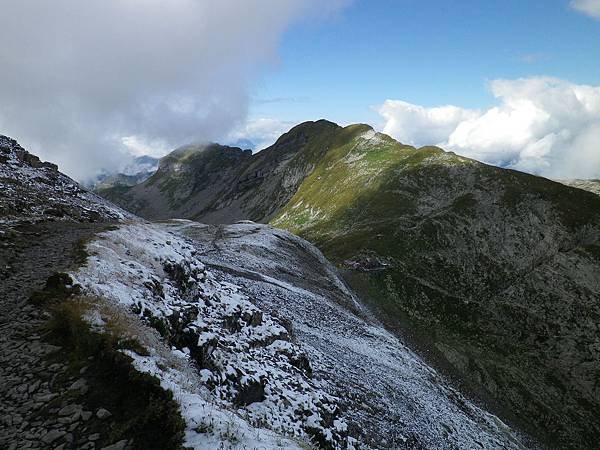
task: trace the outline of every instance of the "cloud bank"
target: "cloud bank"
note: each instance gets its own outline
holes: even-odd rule
[[[499,166],[512,168],[555,178],[600,178],[600,87],[579,85],[555,78],[543,77],[534,77],[515,80],[495,80],[490,83],[490,89],[499,104],[486,110],[475,110],[451,106],[428,108],[395,100],[386,100],[377,110],[385,120],[383,131],[403,142],[418,146],[434,144],[463,155]]]
[[[273,62],[281,35],[292,23],[310,14],[326,15],[343,6],[345,0],[335,0],[324,7],[318,0],[254,0],[251,5],[244,0],[85,0],[32,1],[9,0],[2,4],[3,21],[0,32],[0,133],[11,135],[44,158],[56,161],[66,172],[81,179],[91,176],[100,167],[117,166],[128,150],[171,148],[193,141],[219,140],[242,123],[247,113],[250,85],[265,67]]]
[[[290,130],[297,123],[270,118],[256,118],[248,121],[242,125],[234,129],[226,138],[226,142],[232,145],[240,146],[245,148],[250,147],[254,150],[258,151],[262,150],[271,145],[284,133]]]
[[[596,19],[600,19],[600,0],[572,0],[570,3],[571,8],[589,16]]]

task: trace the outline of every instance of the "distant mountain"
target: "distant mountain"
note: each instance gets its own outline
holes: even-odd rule
[[[256,150],[256,144],[252,141],[248,139],[244,138],[240,139],[239,139],[231,144],[231,146],[238,147],[244,149]]]
[[[236,148],[215,145],[180,150],[162,159],[157,173],[136,187],[106,189],[102,195],[147,218],[189,218],[210,223],[224,223],[244,219],[270,223],[289,230],[313,242],[346,273],[347,281],[364,295],[387,324],[415,341],[439,366],[468,383],[475,392],[542,439],[564,448],[588,448],[600,439],[600,425],[595,414],[600,406],[600,339],[597,328],[600,317],[600,196],[538,177],[490,166],[433,147],[415,148],[400,143],[366,125],[341,126],[325,121],[302,123],[283,135],[273,146],[253,155]]]
[[[129,163],[120,168],[117,172],[104,171],[85,186],[95,190],[106,189],[117,186],[133,186],[144,181],[154,174],[158,168],[159,162],[159,158],[152,157],[147,155],[143,155],[135,158]]]
[[[101,195],[146,218],[161,219],[176,217],[199,219],[207,223],[233,222],[242,219],[266,221],[275,214],[290,200],[306,176],[310,174],[322,156],[333,143],[339,126],[326,120],[299,125],[279,138],[273,146],[254,154],[248,150],[215,144],[182,147],[161,159],[158,171],[146,181],[134,187],[117,186],[112,188],[97,190]]]

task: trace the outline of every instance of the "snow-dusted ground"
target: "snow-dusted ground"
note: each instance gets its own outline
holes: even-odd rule
[[[311,377],[311,368],[301,348],[292,342],[284,321],[274,315],[262,313],[234,284],[216,280],[200,261],[194,248],[181,238],[166,231],[164,226],[136,223],[102,234],[87,247],[91,255],[86,265],[73,274],[74,282],[82,286],[86,294],[99,297],[123,307],[123,312],[132,313],[161,332],[163,339],[152,339],[148,336],[137,336],[150,353],[150,357],[128,352],[138,369],[156,375],[161,381],[163,386],[173,391],[180,404],[187,424],[186,445],[199,449],[228,448],[302,448],[300,443],[312,440],[328,448],[354,448],[353,439],[347,436],[347,426],[340,416],[339,401],[324,390],[320,381]],[[91,323],[101,327],[105,320],[100,309],[87,314]]]
[[[186,444],[198,449],[227,448],[306,448],[306,444],[332,448],[521,448],[518,437],[497,418],[479,409],[445,383],[443,379],[404,345],[369,316],[318,250],[307,242],[284,231],[248,222],[225,226],[209,226],[187,221],[173,221],[160,224],[139,223],[122,226],[119,230],[107,232],[89,244],[89,263],[72,276],[88,293],[103,297],[161,331],[162,338],[150,331],[139,339],[149,349],[150,357],[130,353],[139,369],[157,375],[164,387],[173,390],[187,424]],[[90,320],[101,327],[103,320],[99,312],[90,315]]]

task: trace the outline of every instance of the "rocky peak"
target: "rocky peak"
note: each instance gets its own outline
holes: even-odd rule
[[[36,169],[41,168],[47,168],[57,172],[59,167],[55,164],[41,161],[38,157],[30,153],[20,146],[16,140],[6,136],[0,135],[0,164],[22,165],[29,166]]]
[[[59,171],[56,164],[41,161],[38,157],[28,152],[12,138],[0,135],[0,205],[0,216],[4,223],[15,223],[23,221],[48,221],[63,220],[89,222],[122,219],[130,215],[96,195],[87,191],[69,177]]]
[[[271,148],[275,148],[281,150],[299,150],[308,141],[310,137],[318,135],[323,133],[336,131],[341,128],[338,124],[323,119],[315,121],[310,121],[304,122],[294,127],[280,137]]]

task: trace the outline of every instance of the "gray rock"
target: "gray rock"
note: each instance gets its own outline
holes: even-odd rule
[[[96,413],[96,417],[101,420],[104,420],[112,416],[112,413],[109,411],[103,408],[100,408]]]
[[[65,431],[61,430],[51,430],[42,437],[42,441],[46,444],[50,444],[62,437],[66,434]]]
[[[87,389],[87,382],[84,378],[80,378],[80,379],[71,384],[71,386],[67,389],[71,390],[75,390],[80,391],[85,389],[86,387]]]
[[[61,416],[66,416],[74,414],[76,412],[81,411],[82,407],[79,405],[74,404],[70,404],[62,408],[58,411],[58,415]]]
[[[101,450],[124,450],[127,444],[127,440],[122,440],[115,443],[105,447],[101,448]]]

